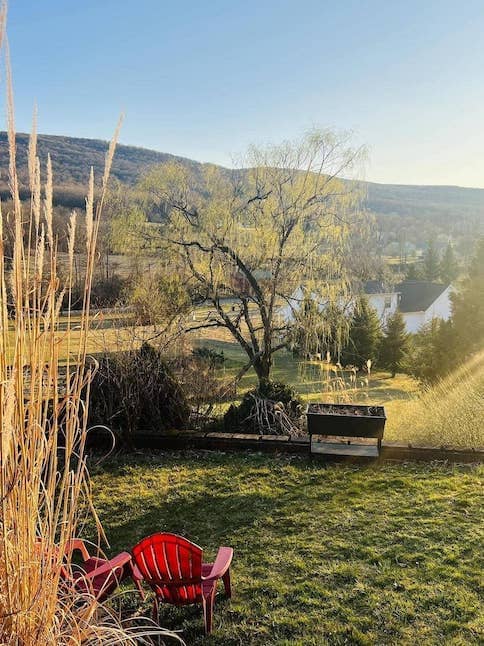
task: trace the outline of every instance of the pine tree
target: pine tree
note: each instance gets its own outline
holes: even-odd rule
[[[457,363],[457,358],[455,344],[455,335],[452,320],[445,321],[434,318],[422,327],[413,339],[413,344],[411,366],[411,373],[421,381],[432,383],[445,376]]]
[[[427,244],[427,248],[424,253],[423,260],[423,268],[424,278],[429,281],[434,281],[438,280],[440,272],[440,268],[439,255],[432,239],[430,239]]]
[[[350,324],[348,341],[342,352],[342,362],[347,365],[349,364],[361,367],[365,365],[369,358],[374,364],[378,358],[378,351],[381,339],[381,326],[376,311],[369,305],[368,301],[365,297],[361,297],[357,303]]]
[[[406,280],[422,280],[423,276],[422,265],[418,263],[412,263],[406,265],[405,270],[405,276]]]
[[[402,369],[403,363],[409,349],[409,335],[406,331],[405,321],[401,312],[397,310],[394,314],[389,317],[386,325],[380,347],[380,361],[382,365],[390,370],[393,378],[398,371]]]
[[[457,278],[459,271],[458,265],[453,248],[450,242],[449,242],[440,262],[440,278],[444,283],[449,284],[453,282]]]

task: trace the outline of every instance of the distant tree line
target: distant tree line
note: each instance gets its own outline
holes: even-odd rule
[[[407,280],[426,280],[434,282],[440,281],[445,284],[450,284],[458,278],[460,269],[452,243],[448,242],[447,246],[443,252],[439,253],[433,240],[429,240],[423,255],[421,262],[415,262],[404,267]]]

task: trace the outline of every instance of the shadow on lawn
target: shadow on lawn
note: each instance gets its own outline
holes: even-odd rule
[[[176,499],[168,501],[161,499],[157,501],[152,500],[142,508],[132,512],[124,522],[118,522],[126,514],[116,505],[105,507],[102,520],[113,551],[131,548],[144,537],[160,531],[166,531],[179,534],[198,544],[203,548],[208,550],[208,558],[214,556],[213,552],[219,545],[226,544],[232,546],[238,535],[255,526],[273,509],[274,500],[271,496],[257,493],[239,495],[229,492],[222,495],[201,495],[187,499],[181,496]],[[123,543],[118,543],[119,537],[123,537]],[[132,543],[125,545],[127,537]],[[230,523],[226,524],[229,517]]]
[[[205,548],[207,561],[212,561],[219,545],[231,545],[235,551],[233,567],[234,600],[227,604],[220,586],[216,604],[213,637],[204,639],[201,607],[161,607],[159,622],[164,627],[180,631],[190,645],[272,644],[306,646],[356,644],[437,643],[439,634],[463,639],[456,643],[473,643],[477,618],[479,579],[476,563],[479,542],[475,529],[481,517],[477,481],[470,470],[435,464],[378,465],[364,468],[347,465],[328,468],[314,460],[194,452],[183,454],[150,454],[127,457],[99,474],[97,506],[113,552],[131,548],[142,537],[157,531],[171,531],[185,536]],[[123,617],[150,614],[152,595],[143,603],[131,590],[120,602]]]

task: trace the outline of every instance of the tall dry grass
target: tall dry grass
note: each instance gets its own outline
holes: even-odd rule
[[[89,298],[96,255],[96,242],[117,136],[117,130],[109,147],[98,202],[94,203],[94,178],[92,172],[87,193],[85,215],[87,267],[81,320],[76,320],[76,335],[72,334],[71,322],[61,331],[59,324],[60,307],[65,294],[70,295],[73,282],[73,262],[77,215],[73,213],[70,222],[69,260],[66,280],[62,283],[58,269],[57,245],[53,224],[53,178],[50,157],[46,162],[46,182],[41,186],[41,163],[37,154],[35,118],[29,147],[28,164],[31,200],[28,205],[20,203],[16,157],[14,111],[10,69],[7,57],[8,134],[10,158],[8,173],[13,206],[11,214],[15,228],[13,258],[7,258],[3,243],[2,229],[6,213],[0,213],[0,563],[0,644],[23,644],[135,643],[136,631],[139,638],[145,629],[124,630],[115,616],[92,598],[80,597],[61,582],[61,567],[71,565],[62,558],[68,540],[78,535],[87,513],[96,515],[90,503],[89,480],[85,454],[89,385],[95,369],[86,352],[89,329]],[[6,2],[0,6],[0,36],[5,43]],[[61,373],[59,367],[59,349],[61,344],[69,350]],[[99,539],[103,530],[98,522]]]
[[[392,415],[388,415],[388,427],[386,435],[389,439],[408,442],[416,445],[468,447],[480,448],[484,446],[484,350],[466,363],[458,367],[450,374],[434,385],[426,388],[419,397],[400,403],[398,410],[392,410]]]

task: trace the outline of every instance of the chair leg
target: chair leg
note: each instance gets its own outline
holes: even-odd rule
[[[135,575],[134,567],[133,566],[131,562],[130,567],[128,573],[135,585],[139,593],[142,600],[144,601],[145,598],[145,594],[141,584],[141,581],[139,577]]]
[[[231,583],[230,573],[230,569],[229,568],[225,574],[224,574],[222,578],[225,590],[225,593],[227,598],[231,598],[232,596]]]
[[[153,621],[157,623],[158,622],[159,614],[158,599],[155,594],[154,604],[153,602],[153,604],[152,617]]]
[[[208,596],[203,598],[203,610],[204,616],[205,634],[210,635],[212,631],[213,619],[213,613],[215,593],[215,585],[212,591]]]
[[[144,602],[145,596],[145,594],[143,589],[139,580],[135,579],[133,579],[136,587],[137,588],[141,598]]]

